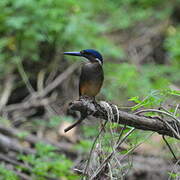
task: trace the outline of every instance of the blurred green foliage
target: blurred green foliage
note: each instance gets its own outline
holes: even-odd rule
[[[37,153],[35,154],[23,155],[19,155],[19,159],[21,160],[31,167],[33,167],[31,169],[29,168],[19,166],[18,168],[23,171],[24,170],[30,171],[32,174],[32,179],[39,179],[44,180],[50,178],[62,178],[70,180],[73,179],[73,180],[77,179],[77,176],[72,173],[70,169],[72,166],[72,161],[68,159],[64,154],[60,155],[59,153],[55,152],[56,148],[53,146],[45,144],[39,143],[35,145],[37,146],[36,147]]]
[[[0,166],[0,180],[19,180],[19,179],[15,173],[10,170],[9,170],[5,167],[4,166],[2,163]]]
[[[48,121],[44,121],[41,119],[35,119],[33,123],[35,129],[35,127],[43,127],[50,128],[54,129],[54,128],[58,127],[58,125],[64,121],[71,122],[73,122],[74,119],[72,117],[68,116],[62,116],[54,115],[56,116],[51,116],[49,120]]]
[[[178,68],[180,68],[180,26],[174,27],[175,26],[170,26],[168,30],[168,35],[165,42],[165,46],[169,53],[169,55],[172,61],[171,63]]]
[[[106,63],[105,66],[106,82],[104,86],[105,88],[102,89],[102,93],[104,94],[107,99],[115,101],[117,103],[120,101],[125,102],[123,101],[132,96],[139,96],[139,94],[142,98],[144,96],[151,95],[151,91],[154,90],[158,90],[169,89],[169,85],[174,82],[175,83],[179,82],[180,73],[178,65],[174,65],[170,66],[164,65],[150,64],[142,65],[141,71],[139,71],[135,65],[124,63],[120,64],[110,63]]]
[[[110,56],[122,57],[122,51],[115,47],[115,45],[102,34],[110,31],[127,28],[131,26],[136,22],[144,20],[152,16],[155,18],[161,17],[161,14],[169,15],[171,10],[171,6],[167,6],[167,0],[165,1],[160,0],[156,1],[140,0],[142,1],[132,0],[119,1],[115,0],[111,1],[107,0],[94,1],[96,0],[89,1],[59,0],[7,0],[0,2],[1,13],[0,18],[0,72],[4,73],[11,70],[14,63],[25,60],[40,60],[44,61],[44,59],[40,57],[42,44],[46,44],[49,49],[53,48],[62,50],[66,48],[72,50],[76,49],[93,48],[99,49],[104,54]],[[165,8],[162,10],[156,10],[160,6]],[[53,59],[48,59],[49,61]]]
[[[176,178],[180,177],[180,173],[178,173],[168,172],[168,173],[172,179],[178,179]]]
[[[19,160],[24,162],[27,166],[16,165],[14,169],[23,172],[27,172],[31,174],[31,178],[33,179],[42,180],[59,178],[71,180],[75,180],[79,177],[72,172],[71,173],[71,168],[73,164],[73,162],[64,155],[57,152],[56,153],[56,148],[53,146],[41,143],[37,143],[39,144],[36,144],[36,149],[37,153],[35,154],[30,154],[26,155],[20,154],[18,157]],[[16,173],[12,171],[7,169],[2,163],[0,166],[0,180],[17,180],[21,179],[16,175]]]

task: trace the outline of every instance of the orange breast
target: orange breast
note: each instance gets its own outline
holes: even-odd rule
[[[102,66],[98,63],[86,63],[82,68],[80,77],[79,88],[79,95],[86,95],[91,97],[95,97],[99,92],[101,88],[103,82],[104,76]]]
[[[81,95],[86,95],[91,97],[95,97],[99,92],[102,85],[102,83],[99,83],[90,81],[82,84],[81,83],[80,89]]]

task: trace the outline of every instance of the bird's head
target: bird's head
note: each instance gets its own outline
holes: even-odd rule
[[[64,52],[64,55],[79,56],[83,57],[87,59],[91,62],[94,63],[92,62],[97,62],[101,65],[103,65],[103,60],[102,56],[98,51],[91,49],[87,49],[83,50],[79,52]]]

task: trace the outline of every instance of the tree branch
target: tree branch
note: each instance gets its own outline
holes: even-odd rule
[[[113,116],[112,121],[112,122],[121,124],[125,124],[129,126],[134,127],[138,129],[152,131],[156,132],[162,135],[165,135],[179,139],[180,139],[180,136],[174,133],[173,132],[166,124],[168,121],[168,123],[172,128],[177,129],[178,126],[178,130],[180,133],[180,125],[176,124],[177,128],[174,128],[174,121],[164,120],[161,119],[157,117],[155,118],[142,116],[129,113],[120,110],[116,108],[117,106],[110,104],[106,102],[99,102],[99,103],[91,101],[88,99],[82,98],[79,100],[77,100],[69,104],[69,108],[72,110],[82,112],[80,113],[87,111],[87,112],[91,112],[91,115],[97,118],[102,118],[100,119],[108,120],[108,113],[104,105],[104,104],[108,104],[112,109]],[[166,123],[163,122],[167,121],[166,122]]]

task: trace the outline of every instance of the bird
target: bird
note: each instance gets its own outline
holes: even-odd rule
[[[104,79],[103,64],[103,58],[101,54],[97,51],[93,49],[87,49],[77,52],[64,52],[64,55],[78,56],[86,58],[89,61],[83,65],[81,69],[81,72],[79,80],[79,98],[83,97],[87,97],[92,98],[93,101],[95,101],[95,98],[98,93],[99,93],[101,88],[103,84]],[[88,115],[86,111],[82,112],[81,111],[81,116],[79,120],[78,120],[74,123],[68,127],[64,130],[66,132],[70,130],[83,121],[87,116]]]
[[[101,54],[97,51],[93,49],[86,49],[79,52],[64,52],[64,55],[78,56],[86,58],[89,61],[83,65],[81,69],[81,72],[79,80],[79,97],[83,96],[87,96],[94,99],[95,100],[96,95],[99,93],[101,88],[103,84],[104,79],[103,64],[103,58]]]

